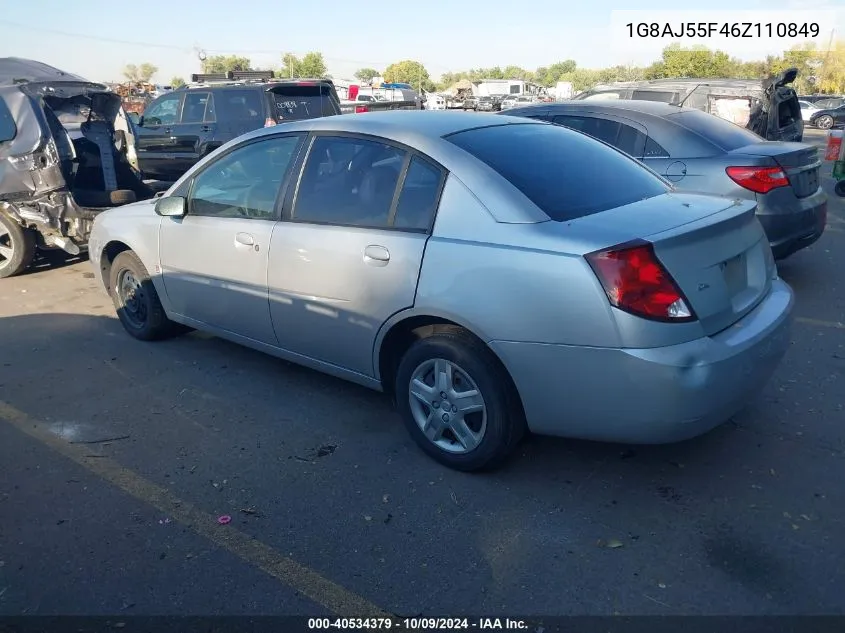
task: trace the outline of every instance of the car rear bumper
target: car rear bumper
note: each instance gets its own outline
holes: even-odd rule
[[[727,421],[763,389],[788,348],[791,317],[794,300],[793,292],[786,283],[776,280],[768,297],[742,320],[717,335],[667,347],[643,349],[594,348],[514,342],[492,342],[491,347],[501,358],[513,378],[522,401],[529,427],[534,433],[593,440],[645,444],[669,443],[695,437]]]
[[[757,214],[769,240],[775,259],[783,259],[817,241],[824,232],[827,215],[827,196],[820,190],[816,194],[802,199],[795,199],[795,208],[786,213],[769,210],[764,201],[759,204]]]

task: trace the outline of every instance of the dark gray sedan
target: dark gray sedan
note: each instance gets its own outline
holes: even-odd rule
[[[819,174],[820,162],[816,148],[802,143],[770,142],[744,128],[699,110],[650,101],[625,100],[577,101],[521,107],[508,110],[508,116],[520,116],[547,121],[574,129],[598,139],[640,160],[680,190],[703,192],[757,201],[757,215],[763,225],[776,258],[783,259],[816,241],[824,232],[827,211],[826,196],[821,189]]]

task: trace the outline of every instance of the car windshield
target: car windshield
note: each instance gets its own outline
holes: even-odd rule
[[[616,150],[587,136],[560,126],[531,123],[520,123],[472,129],[448,135],[447,139],[489,166],[513,185],[555,221],[568,221],[664,194],[670,187],[635,160]]]
[[[722,118],[693,109],[682,111],[668,115],[672,121],[701,136],[724,151],[730,151],[766,140],[745,128],[741,127]]]

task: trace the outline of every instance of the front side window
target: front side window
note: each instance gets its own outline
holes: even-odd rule
[[[144,127],[152,127],[162,125],[171,125],[177,123],[179,116],[179,106],[181,102],[182,95],[173,94],[165,96],[153,103],[145,111],[143,117]]]
[[[445,138],[487,165],[509,182],[554,221],[568,221],[664,194],[669,191],[667,185],[637,161],[589,137],[557,125],[525,123],[483,127],[451,134]]]
[[[189,214],[225,218],[247,218],[269,220],[274,219],[276,202],[281,186],[294,158],[301,139],[298,135],[279,137],[271,137],[236,148],[222,158],[207,166],[194,180],[189,202]]]
[[[375,228],[388,228],[390,212],[405,157],[405,151],[391,145],[367,139],[344,137],[318,136],[311,147],[300,182],[293,211],[293,219],[298,221]]]

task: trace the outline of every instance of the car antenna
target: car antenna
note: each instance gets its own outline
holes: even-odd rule
[[[703,85],[703,83],[699,83],[678,103],[670,103],[670,105],[675,105],[681,108],[697,89]]]

